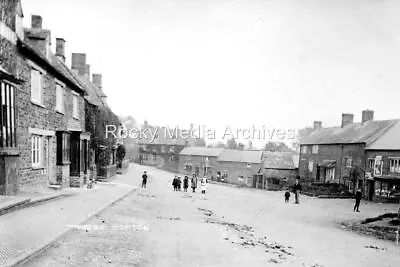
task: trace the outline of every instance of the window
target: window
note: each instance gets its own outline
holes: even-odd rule
[[[60,84],[56,83],[56,111],[61,112],[59,113],[64,113],[64,89]]]
[[[192,164],[190,163],[185,163],[185,169],[186,171],[191,172],[192,170]]]
[[[313,172],[314,161],[313,163],[313,161],[309,161],[308,167],[309,171],[309,172]]]
[[[375,160],[376,159],[368,159],[368,167],[369,169],[373,169],[374,168]]]
[[[70,163],[70,134],[66,132],[57,132],[57,164],[60,165],[67,163]]]
[[[16,147],[16,126],[15,105],[15,90],[14,86],[7,82],[2,80],[0,90],[0,147]]]
[[[313,154],[317,154],[318,152],[318,150],[319,146],[317,145],[313,145],[312,148],[312,152]]]
[[[346,163],[346,168],[351,168],[352,166],[352,158],[346,158],[346,162],[345,165]]]
[[[31,101],[37,104],[42,104],[42,74],[39,70],[32,68],[31,71]]]
[[[400,158],[390,158],[390,172],[393,173],[400,173]]]
[[[153,155],[152,154],[153,157],[154,162],[157,158],[157,156],[154,152]]]
[[[32,156],[32,167],[35,168],[40,167],[41,165],[41,159],[42,155],[41,151],[42,145],[42,140],[41,136],[37,135],[32,135],[31,139],[31,143],[32,149],[31,148]]]
[[[79,117],[79,110],[78,95],[75,95],[74,93],[73,98],[73,117],[76,119],[80,118]]]
[[[306,152],[307,154],[307,146],[305,145],[304,144],[301,148],[301,153],[305,154]]]
[[[335,179],[335,168],[330,168],[326,170],[326,179],[332,181]]]

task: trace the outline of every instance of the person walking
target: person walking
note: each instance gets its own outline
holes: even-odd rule
[[[175,175],[173,180],[172,183],[172,184],[174,191],[177,191],[178,189],[178,182],[177,175]]]
[[[142,188],[146,188],[147,180],[148,178],[147,173],[145,170],[142,176]]]
[[[356,191],[355,196],[355,202],[356,200],[354,207],[354,212],[360,212],[359,209],[360,204],[362,197],[362,193],[360,188]]]
[[[189,183],[188,176],[185,176],[183,182],[184,193],[185,192],[187,192],[188,187]]]
[[[201,180],[201,193],[204,194],[206,193],[207,182],[207,178],[205,177],[204,176]]]
[[[295,196],[295,204],[299,204],[299,195],[302,189],[302,187],[299,180],[300,180],[299,176],[297,176],[295,184],[293,188],[293,189]]]
[[[181,191],[182,185],[182,181],[180,175],[178,178],[178,191]]]
[[[191,179],[191,185],[192,191],[194,194],[197,187],[197,178],[195,174],[194,173]]]

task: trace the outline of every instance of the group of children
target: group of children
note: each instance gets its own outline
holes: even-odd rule
[[[182,180],[180,176],[176,175],[175,174],[174,180],[173,178],[172,184],[174,191],[181,191],[182,187]],[[191,183],[192,192],[195,193],[196,187],[197,189],[198,179],[197,177],[194,173],[190,181]],[[201,193],[204,194],[206,193],[206,187],[208,182],[206,177],[204,177],[200,179],[201,187]],[[184,192],[187,192],[187,190],[189,186],[189,177],[186,175],[185,174],[183,181],[183,186]]]

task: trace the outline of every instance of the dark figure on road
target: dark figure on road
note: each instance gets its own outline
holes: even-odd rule
[[[147,177],[147,173],[145,170],[144,173],[142,176],[142,188],[146,188],[147,181],[148,175]]]
[[[175,174],[175,176],[173,180],[172,184],[174,191],[178,191],[178,178]]]
[[[354,212],[360,212],[359,210],[360,200],[361,202],[362,194],[361,189],[358,189],[355,194],[355,197],[356,201],[354,207]]]
[[[185,176],[183,182],[183,183],[184,192],[188,192],[187,191],[189,184],[188,176]]]
[[[197,187],[197,178],[195,174],[194,173],[191,179],[191,185],[192,191],[194,194]]]
[[[290,197],[290,193],[291,192],[287,191],[285,193],[285,201],[286,203],[289,202]]]
[[[181,177],[178,177],[178,191],[181,191],[182,186],[182,182]]]
[[[299,195],[302,189],[302,187],[299,180],[299,176],[298,178],[297,176],[295,184],[293,188],[293,191],[295,195],[295,203],[298,204],[299,204]]]

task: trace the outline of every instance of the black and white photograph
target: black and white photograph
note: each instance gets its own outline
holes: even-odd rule
[[[0,267],[244,267],[400,267],[400,0],[0,0]]]

